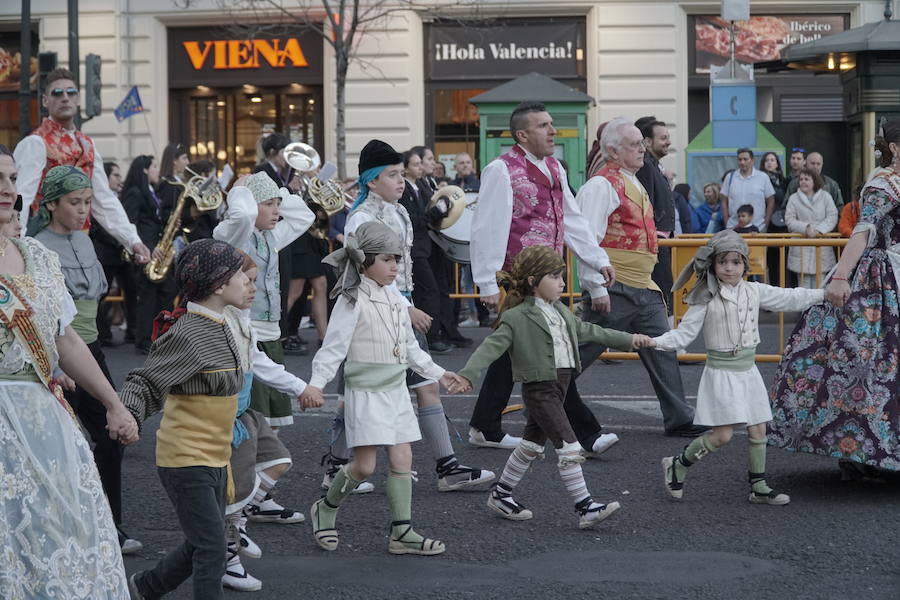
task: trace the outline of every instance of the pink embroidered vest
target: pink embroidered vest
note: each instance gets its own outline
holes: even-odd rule
[[[620,205],[609,217],[606,234],[600,245],[605,248],[615,248],[623,250],[642,251],[656,254],[658,250],[657,238],[653,210],[647,192],[632,182],[621,173],[619,165],[612,163],[608,163],[595,174],[606,178],[612,185],[619,197]]]
[[[511,150],[498,157],[507,165],[513,194],[512,219],[503,269],[509,271],[516,255],[525,247],[538,245],[554,248],[558,253],[562,253],[564,228],[564,197],[558,162],[552,156],[545,159],[553,178],[552,184],[539,168],[526,159],[524,150],[516,144]]]

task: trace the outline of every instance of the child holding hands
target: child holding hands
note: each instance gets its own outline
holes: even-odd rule
[[[492,362],[508,351],[512,362],[513,380],[522,382],[522,396],[529,415],[522,440],[510,456],[500,478],[493,488],[487,501],[487,506],[509,520],[532,519],[533,513],[512,497],[512,492],[534,460],[543,454],[546,441],[551,440],[557,452],[559,473],[579,515],[579,528],[590,528],[619,510],[619,503],[601,504],[594,501],[585,483],[580,463],[584,461],[581,447],[563,409],[564,397],[570,381],[580,370],[579,343],[595,342],[623,350],[629,350],[649,345],[650,337],[607,329],[579,320],[559,300],[564,287],[565,262],[552,248],[532,246],[524,249],[516,258],[510,273],[500,273],[497,280],[509,290],[496,329],[476,350],[458,376],[466,381],[451,387],[451,392],[467,391]]]
[[[692,441],[680,455],[662,458],[662,465],[666,490],[673,498],[680,499],[683,494],[684,481],[688,468],[709,453],[714,452],[730,441],[735,425],[748,424],[750,502],[756,504],[783,505],[790,502],[789,495],[771,490],[765,479],[766,445],[766,425],[772,418],[767,389],[755,364],[755,349],[759,342],[758,316],[760,307],[772,311],[800,311],[823,301],[824,289],[785,289],[743,279],[749,268],[749,252],[746,242],[732,230],[724,230],[715,235],[701,248],[675,281],[673,291],[678,290],[688,282],[693,272],[698,282],[684,298],[690,307],[677,328],[652,339],[656,349],[667,351],[683,348],[692,342],[703,327],[707,358],[698,391],[694,423],[713,427],[710,431]]]
[[[393,554],[435,555],[445,551],[443,542],[424,538],[411,527],[412,459],[410,442],[420,439],[421,435],[405,384],[407,367],[426,378],[438,380],[446,387],[458,382],[456,375],[438,367],[416,341],[406,306],[401,297],[388,289],[398,275],[398,258],[404,254],[400,239],[389,227],[374,220],[363,224],[347,236],[344,247],[325,258],[324,262],[336,268],[340,274],[331,296],[338,297],[322,347],[314,357],[310,382],[301,397],[301,403],[322,399],[322,389],[334,376],[345,358],[344,417],[348,447],[355,449],[353,459],[338,470],[325,496],[311,506],[310,519],[315,540],[324,550],[335,551],[339,540],[335,524],[338,508],[350,493],[375,471],[378,446],[386,446],[391,470],[386,488],[392,515],[391,531],[388,551]]]

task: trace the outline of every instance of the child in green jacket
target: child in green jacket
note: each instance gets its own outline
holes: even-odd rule
[[[620,507],[618,502],[600,504],[594,501],[587,488],[580,464],[585,458],[563,408],[565,394],[571,380],[581,369],[578,343],[593,342],[624,350],[646,347],[651,338],[640,334],[630,334],[593,325],[576,318],[559,300],[564,287],[565,262],[552,248],[533,246],[525,249],[516,257],[510,274],[500,273],[498,279],[509,290],[496,330],[484,340],[458,375],[468,380],[452,388],[452,392],[467,391],[489,365],[505,352],[510,354],[514,381],[522,381],[522,396],[528,412],[528,419],[521,443],[512,453],[499,480],[493,487],[487,502],[487,506],[509,520],[532,519],[532,512],[512,498],[512,492],[534,460],[542,455],[548,438],[557,451],[560,476],[575,505],[581,529],[589,528],[616,512]]]

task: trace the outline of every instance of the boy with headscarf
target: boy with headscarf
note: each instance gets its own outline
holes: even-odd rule
[[[411,524],[411,442],[422,438],[406,387],[406,373],[408,367],[426,379],[439,380],[447,387],[457,382],[456,375],[435,364],[416,340],[406,305],[399,296],[388,289],[397,277],[399,258],[404,254],[401,242],[389,227],[376,221],[361,225],[346,237],[345,247],[327,256],[325,262],[338,270],[338,280],[331,294],[337,300],[322,347],[313,359],[312,375],[300,401],[321,398],[323,389],[344,362],[344,424],[348,446],[354,449],[353,461],[338,470],[324,498],[314,503],[310,510],[310,520],[317,545],[330,552],[338,547],[338,534],[335,525],[338,508],[350,493],[374,472],[378,447],[386,446],[391,471],[386,486],[392,517],[389,553],[432,555],[445,551],[443,542],[425,538],[414,531]]]
[[[65,279],[67,290],[74,300],[77,312],[71,326],[85,343],[108,381],[112,381],[98,337],[96,317],[100,300],[107,292],[107,282],[93,245],[84,227],[89,214],[93,196],[91,180],[85,172],[75,166],[56,166],[47,171],[41,186],[40,208],[36,216],[28,222],[28,234],[59,255],[61,270]],[[66,399],[77,415],[93,443],[93,455],[119,534],[120,547],[124,553],[138,552],[143,545],[123,533],[120,527],[122,521],[121,480],[122,445],[108,436],[106,410],[102,403],[79,385],[65,393]]]
[[[681,499],[687,469],[707,454],[715,451],[730,441],[735,426],[746,423],[748,435],[750,502],[756,504],[781,505],[789,503],[790,496],[770,489],[765,480],[767,424],[772,418],[768,392],[755,363],[755,350],[760,341],[758,322],[759,308],[774,311],[801,311],[824,300],[824,289],[785,289],[742,279],[749,269],[749,249],[743,238],[732,230],[723,230],[698,249],[693,259],[682,271],[673,286],[673,292],[686,285],[694,275],[697,282],[684,298],[690,307],[677,328],[652,339],[657,350],[668,351],[688,347],[703,327],[707,358],[698,390],[694,423],[711,427],[710,431],[694,439],[679,456],[664,457],[662,461],[666,491],[675,499]]]
[[[492,489],[487,502],[487,506],[508,520],[532,519],[533,513],[512,497],[512,493],[533,461],[543,454],[547,439],[551,441],[557,453],[559,473],[579,515],[579,528],[590,528],[619,510],[619,503],[601,504],[594,501],[586,485],[580,464],[584,459],[582,449],[562,406],[570,382],[581,369],[578,343],[594,342],[623,350],[633,350],[650,342],[647,336],[610,330],[580,320],[558,300],[564,288],[565,261],[553,248],[529,245],[516,256],[510,273],[500,271],[497,281],[508,290],[495,331],[483,341],[458,375],[466,380],[462,390],[469,388],[490,364],[508,351],[512,364],[513,381],[522,381],[522,397],[529,415],[522,439],[511,454],[499,479]],[[457,386],[451,391],[462,391]]]
[[[157,598],[174,590],[193,574],[193,598],[221,598],[222,579],[225,572],[225,505],[234,495],[232,478],[227,468],[230,459],[238,395],[245,381],[238,348],[224,315],[227,306],[242,306],[248,293],[248,279],[241,269],[244,259],[243,254],[231,245],[218,240],[204,239],[188,245],[177,258],[175,277],[181,296],[186,303],[186,312],[154,342],[144,366],[130,372],[121,391],[122,401],[140,423],[166,406],[157,434],[156,459],[160,480],[172,503],[185,537],[185,541],[149,570],[135,573],[128,579],[132,599]]]

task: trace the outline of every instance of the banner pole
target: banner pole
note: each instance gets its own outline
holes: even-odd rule
[[[157,147],[155,143],[154,137],[147,118],[145,109],[140,111],[143,116],[153,148],[155,156],[159,156]]]

